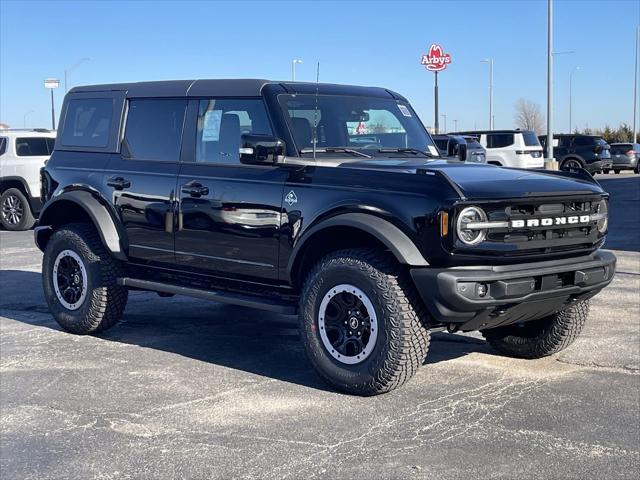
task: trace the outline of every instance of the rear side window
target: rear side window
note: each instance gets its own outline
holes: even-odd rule
[[[144,160],[175,162],[179,160],[183,127],[187,101],[182,99],[132,99],[129,103],[125,133],[123,144],[123,154],[130,158]]]
[[[445,152],[447,151],[448,143],[448,139],[438,138],[434,138],[434,141],[436,145],[440,151]]]
[[[525,146],[540,146],[540,144],[536,135],[534,132],[527,131],[522,133],[524,141]]]
[[[109,135],[113,118],[113,113],[114,107],[112,99],[104,98],[87,98],[85,99],[74,99],[70,101],[68,106],[64,124],[64,128],[60,138],[61,145],[73,147],[97,147],[102,148],[107,146],[109,142]]]
[[[580,137],[575,137],[573,142],[574,146],[591,146],[595,144],[596,140],[592,137],[578,136]]]
[[[7,148],[7,138],[5,137],[0,137],[0,155],[2,155],[6,152]]]
[[[16,154],[21,157],[34,156],[47,156],[51,154],[53,149],[53,142],[48,140],[55,140],[42,137],[25,137],[23,138],[16,138]]]
[[[504,148],[514,144],[514,135],[511,133],[493,133],[491,134],[487,134],[487,148]]]

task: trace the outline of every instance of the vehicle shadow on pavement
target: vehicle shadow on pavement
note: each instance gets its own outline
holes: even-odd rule
[[[299,337],[296,317],[286,316],[184,297],[161,298],[150,292],[131,292],[123,321],[111,329],[98,335],[103,340],[138,346],[176,354],[188,358],[320,390],[332,391],[313,370]],[[40,273],[2,269],[0,273],[0,306],[3,316],[13,320],[58,331],[63,331],[49,313],[42,294]],[[425,364],[433,364],[458,358],[473,352],[491,353],[483,341],[475,338],[435,332]]]

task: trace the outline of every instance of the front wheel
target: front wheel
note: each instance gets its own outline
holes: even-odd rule
[[[589,300],[575,304],[561,311],[547,317],[537,320],[485,330],[481,332],[491,346],[501,353],[510,356],[531,359],[544,357],[560,352],[572,344],[582,330],[589,313]]]
[[[35,221],[29,202],[23,192],[16,188],[11,188],[4,191],[0,197],[0,222],[5,229],[12,231],[17,231],[28,230],[34,225]]]
[[[50,310],[57,322],[67,331],[78,334],[91,334],[108,329],[119,321],[126,305],[128,293],[127,289],[116,284],[117,278],[121,273],[122,266],[106,251],[93,225],[83,224],[69,224],[54,232],[45,249],[42,272],[44,293]]]
[[[335,252],[323,258],[307,276],[301,296],[300,315],[300,333],[311,362],[323,379],[336,389],[347,393],[361,395],[374,395],[390,391],[405,383],[425,360],[430,339],[425,312],[406,273],[402,271],[396,261],[387,253],[366,249],[355,249]]]

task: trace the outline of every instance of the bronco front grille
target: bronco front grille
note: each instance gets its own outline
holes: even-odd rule
[[[492,228],[488,229],[486,237],[480,248],[485,251],[493,251],[505,256],[521,256],[535,254],[562,252],[581,252],[592,250],[602,242],[603,236],[597,229],[597,220],[592,220],[597,211],[601,196],[591,198],[565,201],[523,201],[504,203],[494,203],[487,205],[478,205],[487,212],[488,222],[494,222]],[[568,223],[575,220],[577,223]]]

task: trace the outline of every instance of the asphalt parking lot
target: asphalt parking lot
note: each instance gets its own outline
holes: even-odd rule
[[[499,357],[477,335],[435,334],[426,364],[404,388],[376,398],[359,398],[338,394],[327,388],[313,371],[300,344],[294,319],[199,300],[132,292],[122,324],[99,336],[74,336],[61,331],[48,312],[42,296],[40,273],[41,254],[32,243],[32,232],[0,232],[0,479],[88,478],[319,478],[637,478],[640,462],[640,177],[627,174],[597,177],[611,194],[611,234],[607,246],[618,254],[618,271],[612,285],[593,300],[590,321],[576,343],[556,357],[532,361]]]

